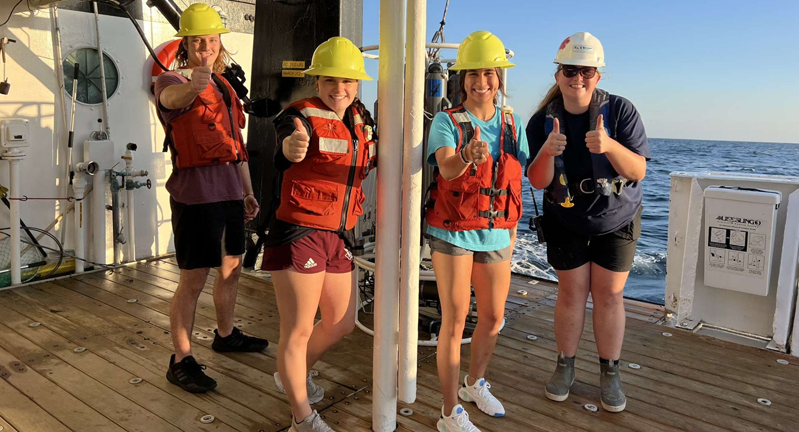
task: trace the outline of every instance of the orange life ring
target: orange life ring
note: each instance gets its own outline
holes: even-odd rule
[[[177,39],[165,45],[157,54],[158,60],[165,66],[170,67],[175,62],[177,50],[182,40],[183,39]],[[154,95],[154,89],[155,83],[159,75],[165,72],[156,62],[153,63],[151,74],[151,83],[150,90]]]

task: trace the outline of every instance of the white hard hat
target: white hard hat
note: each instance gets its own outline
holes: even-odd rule
[[[557,53],[554,63],[562,65],[570,65],[596,67],[605,67],[604,50],[600,41],[588,32],[579,32],[570,36],[563,41]]]

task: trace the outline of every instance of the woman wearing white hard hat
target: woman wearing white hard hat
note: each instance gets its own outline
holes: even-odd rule
[[[641,185],[650,155],[646,134],[638,112],[630,101],[597,88],[602,75],[598,68],[605,66],[603,47],[597,38],[586,32],[578,32],[562,41],[554,62],[558,65],[554,84],[529,122],[526,132],[535,158],[526,173],[533,187],[545,190],[543,225],[548,261],[558,274],[559,293],[555,309],[555,334],[559,353],[556,369],[545,389],[546,396],[552,401],[565,401],[574,380],[574,363],[584,324],[587,299],[590,292],[593,303],[593,324],[600,364],[600,403],[609,412],[622,412],[626,406],[618,369],[625,326],[623,289],[631,268],[641,228],[642,192]]]
[[[428,139],[428,162],[435,167],[435,182],[431,189],[426,215],[434,270],[441,303],[442,321],[438,339],[437,366],[444,400],[438,431],[477,431],[458,399],[475,403],[480,410],[492,417],[505,416],[504,406],[491,392],[486,373],[504,317],[504,310],[510,283],[510,262],[513,241],[522,209],[522,178],[529,152],[521,118],[507,109],[497,106],[497,95],[502,87],[502,69],[515,66],[506,58],[506,51],[500,39],[486,31],[475,31],[460,44],[455,65],[449,69],[460,71],[461,105],[437,114],[432,123]],[[477,303],[479,319],[472,337],[469,373],[460,381],[461,341],[470,304],[472,285]]]

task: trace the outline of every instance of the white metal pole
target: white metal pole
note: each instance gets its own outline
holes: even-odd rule
[[[21,238],[20,233],[20,208],[18,199],[10,199],[11,249],[11,284],[16,285],[21,284],[21,259],[20,255],[21,251],[20,242]],[[9,159],[10,171],[10,188],[9,193],[12,198],[20,198],[19,187],[20,178],[19,167],[21,159]]]
[[[106,180],[107,176],[105,170],[101,170],[92,177],[93,184],[91,201],[92,203],[92,228],[91,235],[93,248],[92,261],[101,264],[108,264],[106,257],[106,221],[107,217],[106,200]]]
[[[75,274],[84,272],[85,247],[85,241],[83,208],[84,200],[75,201],[74,214],[75,232]],[[85,185],[86,185],[84,173],[76,169],[73,181],[73,190],[77,199],[81,199],[84,195]]]
[[[104,54],[102,48],[100,32],[100,26],[98,8],[97,2],[94,0],[93,5],[96,28],[96,41],[99,63],[99,70],[101,79],[102,107],[104,125],[107,136],[110,137],[110,123],[108,117],[108,104],[106,82],[106,78],[104,66]]]
[[[399,200],[393,198],[401,187],[401,168],[397,161],[402,160],[403,129],[402,125],[403,107],[403,80],[405,0],[380,1],[380,38],[381,54],[379,62],[378,84],[380,149],[378,153],[378,164],[376,220],[375,323],[373,368],[373,400],[372,429],[376,432],[389,432],[396,430],[397,400],[397,352],[399,269],[399,246],[401,209]]]
[[[129,143],[129,145],[123,158],[125,161],[125,171],[126,175],[123,178],[123,183],[120,188],[125,189],[126,201],[126,220],[125,229],[127,233],[127,244],[126,261],[131,262],[136,261],[135,254],[135,241],[134,194],[134,189],[127,189],[126,182],[132,182],[134,177],[133,164],[133,153]]]
[[[127,241],[128,241],[127,260],[129,262],[136,261],[135,252],[135,230],[134,207],[135,202],[134,199],[134,189],[125,190],[126,196],[126,228],[128,236]]]
[[[405,72],[404,131],[402,204],[403,213],[407,216],[402,218],[401,253],[399,360],[399,399],[406,403],[414,403],[416,396],[416,387],[418,339],[419,272],[421,216],[424,121],[424,90],[426,66],[425,40],[426,36],[426,0],[408,0],[407,15],[407,34]]]

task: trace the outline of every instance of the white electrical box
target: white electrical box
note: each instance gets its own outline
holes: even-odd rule
[[[29,146],[28,137],[29,139],[29,124],[28,120],[22,119],[8,119],[0,121],[0,147],[5,148],[12,148],[25,147]]]
[[[781,193],[777,191],[731,187],[710,186],[704,190],[705,208],[704,284],[708,286],[762,296],[768,296],[770,280],[770,271],[773,254],[777,212],[781,199]]]

